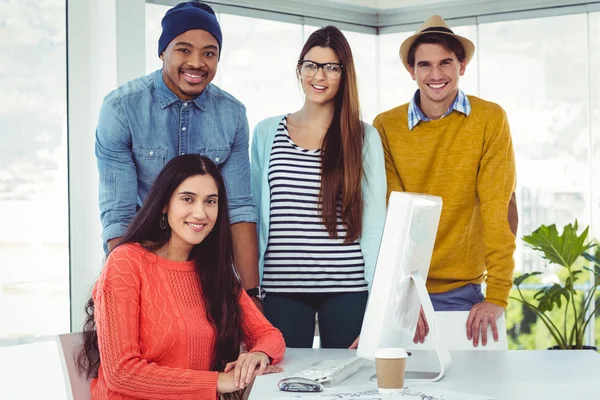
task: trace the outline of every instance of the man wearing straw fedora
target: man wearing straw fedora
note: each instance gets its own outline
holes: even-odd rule
[[[504,312],[512,285],[514,265],[513,255],[516,246],[517,212],[514,192],[516,183],[514,154],[507,116],[500,106],[473,96],[467,96],[457,87],[475,50],[474,44],[468,39],[455,34],[440,16],[432,16],[414,34],[403,42],[400,48],[400,59],[419,88],[409,102],[378,115],[373,124],[381,135],[385,156],[388,191],[401,191],[430,194],[442,197],[443,208],[427,282],[427,288],[436,311],[470,311],[466,329],[467,337],[477,346],[481,337],[482,346],[487,344],[487,326],[491,324],[494,340],[498,340],[496,321]],[[429,329],[422,312],[414,340],[422,342]],[[487,294],[482,295],[481,286],[485,281]]]

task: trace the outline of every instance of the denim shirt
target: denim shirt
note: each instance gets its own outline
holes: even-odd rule
[[[165,164],[177,154],[196,153],[209,157],[219,168],[224,179],[228,197],[231,223],[246,222],[257,222],[257,217],[251,194],[249,155],[249,130],[245,107],[231,95],[210,83],[195,100],[182,101],[164,83],[161,69],[146,76],[130,81],[107,95],[101,108],[96,133],[95,150],[99,173],[99,203],[103,228],[102,237],[105,243],[109,240],[124,235],[130,222],[146,197],[153,182]]]

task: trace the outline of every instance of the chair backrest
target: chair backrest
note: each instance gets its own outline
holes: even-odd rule
[[[60,355],[62,369],[68,400],[91,400],[90,385],[90,381],[85,377],[80,375],[77,368],[74,357],[75,351],[81,343],[82,337],[81,332],[77,333],[70,333],[60,335],[56,338]]]
[[[494,342],[491,328],[488,324],[488,338],[486,346],[482,346],[480,341],[478,346],[474,347],[472,341],[467,339],[466,332],[466,324],[469,313],[468,311],[440,311],[435,312],[436,326],[442,339],[445,343],[449,350],[508,350],[505,315],[503,315],[497,320],[498,338],[498,342]],[[435,349],[433,339],[428,335],[423,343],[416,344],[412,343],[407,348],[415,350],[430,350]]]

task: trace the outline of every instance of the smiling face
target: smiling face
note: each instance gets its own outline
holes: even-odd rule
[[[218,188],[214,179],[209,175],[195,175],[182,182],[174,192],[168,204],[162,211],[167,214],[167,220],[172,232],[168,245],[179,252],[190,252],[193,246],[202,242],[212,230],[217,220],[218,214]]]
[[[212,34],[203,30],[196,29],[187,31],[172,40],[160,57],[163,61],[163,68],[162,73],[165,83],[173,93],[183,100],[191,100],[200,95],[207,85],[212,81],[216,74],[219,54],[218,42]]]
[[[420,91],[421,109],[431,106],[443,105],[449,107],[456,97],[458,90],[459,77],[465,73],[466,61],[459,62],[457,56],[451,51],[439,44],[423,43],[418,46],[415,52],[415,60],[413,65],[409,67],[412,78],[416,81]]]
[[[310,101],[319,104],[325,104],[334,101],[339,90],[342,79],[342,74],[335,78],[336,73],[332,72],[326,73],[322,68],[318,68],[316,72],[312,71],[306,71],[301,65],[299,72],[303,90],[306,96],[306,101]],[[335,64],[341,64],[340,59],[331,48],[315,46],[306,53],[302,59],[311,61],[315,63],[322,64],[330,63]]]

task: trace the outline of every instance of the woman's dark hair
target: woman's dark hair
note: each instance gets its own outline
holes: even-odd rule
[[[238,359],[243,336],[241,325],[241,311],[238,300],[241,293],[241,284],[233,268],[233,247],[225,185],[218,169],[209,158],[194,154],[176,156],[166,164],[154,182],[143,205],[131,223],[127,232],[118,245],[137,242],[150,251],[155,251],[163,246],[169,241],[171,234],[170,226],[166,230],[160,229],[160,220],[163,215],[162,211],[168,204],[177,187],[188,178],[199,175],[210,175],[214,180],[218,188],[218,216],[214,227],[207,237],[190,252],[189,259],[195,261],[195,271],[198,277],[204,301],[207,306],[206,312],[208,320],[214,324],[217,337],[210,369],[214,371],[222,371],[226,363]],[[75,357],[80,373],[88,378],[98,377],[98,370],[101,363],[97,335],[95,328],[93,299],[91,297],[85,308],[87,315],[83,331],[83,345]]]
[[[321,47],[333,49],[343,66],[340,85],[335,101],[334,117],[330,126],[324,137],[322,152],[322,171],[320,195],[322,202],[321,210],[323,222],[330,236],[337,239],[337,207],[340,202],[342,221],[347,228],[345,243],[354,242],[360,235],[362,231],[363,199],[362,195],[363,163],[362,153],[365,134],[364,127],[361,120],[356,75],[351,49],[347,40],[339,29],[334,26],[327,26],[312,33],[307,40],[300,54],[299,60],[303,60],[307,53],[314,47]],[[300,77],[300,63],[297,68],[298,77]]]
[[[439,33],[428,33],[418,37],[412,45],[408,53],[407,59],[408,65],[414,68],[415,60],[415,53],[420,44],[438,44],[455,54],[459,62],[465,61],[466,57],[464,49],[460,42],[455,38],[447,34]]]

